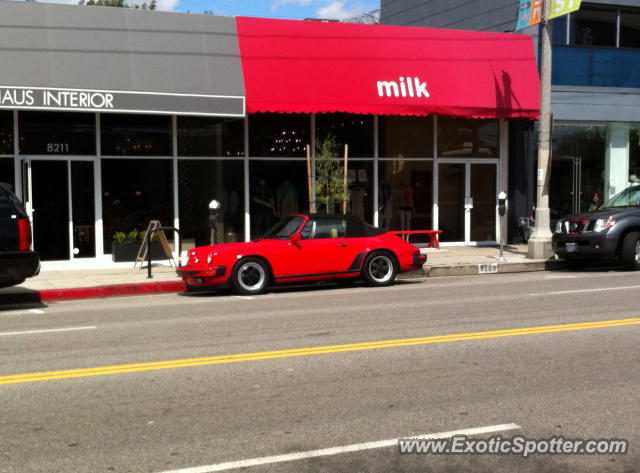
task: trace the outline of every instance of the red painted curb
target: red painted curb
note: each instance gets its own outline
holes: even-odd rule
[[[164,281],[158,282],[110,285],[78,288],[52,289],[37,291],[41,301],[71,300],[76,299],[100,298],[119,296],[171,292],[181,292],[186,290],[186,286],[184,282],[180,281]]]

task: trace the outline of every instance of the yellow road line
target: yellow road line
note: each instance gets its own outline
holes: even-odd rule
[[[197,366],[221,364],[324,354],[385,348],[402,347],[438,343],[519,336],[545,333],[549,333],[635,325],[640,325],[640,318],[629,318],[613,320],[556,325],[528,327],[524,328],[433,336],[347,344],[247,353],[143,363],[106,366],[90,368],[32,373],[0,376],[0,384],[11,384],[72,378],[98,376],[112,374],[161,370]]]

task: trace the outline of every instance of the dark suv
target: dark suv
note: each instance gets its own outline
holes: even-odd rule
[[[580,267],[585,261],[592,259],[614,260],[619,257],[626,268],[635,270],[640,269],[640,186],[631,186],[613,197],[598,210],[570,216],[558,221],[553,238],[553,248],[557,255],[566,260],[574,267]]]
[[[40,261],[37,253],[31,250],[32,235],[30,221],[21,203],[12,191],[8,184],[0,183],[0,287],[6,287],[22,283],[26,278],[37,275],[40,269]]]

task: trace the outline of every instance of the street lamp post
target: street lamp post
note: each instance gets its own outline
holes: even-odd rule
[[[551,242],[552,235],[550,227],[549,191],[550,167],[551,97],[551,25],[549,18],[551,0],[544,0],[542,13],[541,44],[541,90],[538,147],[537,192],[535,219],[535,228],[528,242],[528,257],[538,259],[549,259],[553,254]]]

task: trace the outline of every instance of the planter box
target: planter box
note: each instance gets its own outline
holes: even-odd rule
[[[112,243],[112,260],[115,262],[134,262],[140,249],[141,243]],[[160,242],[151,242],[150,245],[152,261],[163,260],[167,259],[164,255]]]

